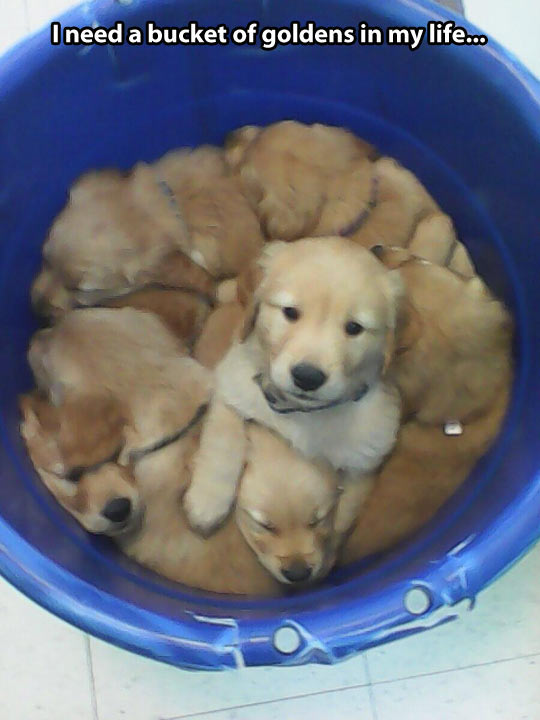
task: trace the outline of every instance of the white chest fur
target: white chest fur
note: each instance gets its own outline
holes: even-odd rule
[[[324,459],[337,469],[349,470],[359,472],[370,472],[376,468],[394,445],[399,424],[400,409],[397,391],[385,385],[382,381],[373,386],[361,400],[309,413],[299,412],[278,414],[269,407],[259,387],[252,378],[259,372],[256,348],[251,341],[242,344],[235,344],[216,370],[217,392],[223,401],[246,419],[253,419],[277,432],[307,457]]]

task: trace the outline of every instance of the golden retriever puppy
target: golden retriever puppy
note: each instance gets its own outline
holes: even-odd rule
[[[377,248],[376,253],[389,269],[399,269],[405,288],[405,300],[401,305],[394,341],[393,355],[386,374],[399,388],[402,398],[404,417],[413,417],[423,423],[440,426],[453,421],[465,422],[483,412],[506,387],[511,369],[512,318],[502,303],[494,298],[480,278],[466,279],[446,269],[419,260],[403,249]]]
[[[240,179],[245,193],[256,212],[269,239],[295,240],[301,237],[339,235],[350,238],[368,248],[375,244],[405,246],[421,257],[449,267],[470,277],[474,275],[474,269],[465,248],[458,242],[450,218],[443,214],[434,200],[414,175],[390,157],[377,158],[373,148],[343,129],[316,124],[309,126],[293,121],[283,121],[265,128],[250,126],[237,130],[229,136],[226,145],[226,160]]]
[[[123,441],[122,420],[110,400],[82,398],[55,407],[35,393],[21,400],[23,415],[22,430],[32,461],[48,488],[67,510],[90,532],[111,535],[128,556],[170,579],[209,591],[243,594],[275,595],[283,591],[284,585],[297,586],[322,578],[331,568],[335,559],[332,542],[333,514],[338,495],[337,477],[326,468],[312,465],[292,451],[285,442],[262,429],[250,425],[248,463],[242,482],[238,511],[212,537],[205,540],[191,530],[182,511],[180,497],[189,483],[191,457],[198,443],[198,403],[205,400],[204,391],[194,404],[184,403],[184,434],[164,447],[133,455],[129,467],[121,467],[109,453],[117,452]],[[298,484],[293,487],[287,478],[292,470]]]
[[[244,419],[253,419],[284,437],[304,456],[329,462],[337,470],[342,471],[345,491],[336,516],[337,531],[345,530],[370,488],[372,474],[394,445],[401,410],[397,392],[381,380],[397,317],[401,283],[398,271],[388,271],[369,251],[340,237],[268,244],[260,259],[264,277],[255,292],[242,334],[216,368],[216,392],[202,432],[201,446],[195,458],[193,481],[185,497],[185,508],[194,527],[207,533],[227,515],[234,500],[236,485],[244,462],[245,448]]]
[[[352,562],[395,546],[414,533],[427,523],[465,480],[478,460],[488,449],[497,436],[508,405],[511,376],[507,375],[498,386],[498,391],[492,396],[492,403],[464,424],[460,436],[447,436],[441,426],[424,424],[414,420],[407,422],[401,429],[397,445],[379,473],[372,491],[362,509],[352,531],[343,548],[340,561],[344,563]]]
[[[58,407],[52,405],[44,395],[36,392],[21,397],[20,402],[23,419],[21,430],[31,461],[45,485],[63,507],[91,533],[115,535],[140,521],[142,504],[130,470],[116,464],[124,442],[123,431],[125,420],[116,403],[110,397],[90,396],[69,400]]]
[[[185,413],[183,407],[193,393],[198,399],[202,392],[208,403],[212,392],[212,379],[210,373],[186,354],[184,347],[155,315],[130,308],[116,309],[93,308],[69,312],[55,327],[37,332],[30,344],[29,359],[39,389],[46,393],[53,404],[58,405],[77,396],[106,395],[114,399],[122,410],[126,421],[123,457],[127,457],[132,452],[175,434],[182,427]]]
[[[43,249],[45,264],[32,289],[33,305],[44,314],[56,316],[76,305],[94,305],[103,300],[153,282],[212,294],[215,280],[237,274],[260,249],[263,241],[257,219],[241,192],[237,179],[229,175],[221,153],[217,148],[203,146],[195,150],[184,149],[171,152],[152,165],[140,163],[127,175],[114,171],[96,171],[83,176],[72,188],[68,204],[55,221]]]

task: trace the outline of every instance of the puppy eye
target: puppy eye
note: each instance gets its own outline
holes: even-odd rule
[[[285,317],[292,322],[294,322],[298,320],[300,316],[299,310],[297,308],[290,306],[286,306],[281,309]]]
[[[347,335],[352,336],[357,336],[364,331],[364,327],[356,321],[348,321],[345,325],[345,331]]]
[[[269,522],[261,521],[255,518],[248,513],[250,518],[257,527],[263,530],[272,534],[278,534],[277,528],[273,524]]]
[[[258,522],[257,524],[263,529],[267,532],[268,532],[275,535],[277,534],[277,529],[273,524],[269,523]]]

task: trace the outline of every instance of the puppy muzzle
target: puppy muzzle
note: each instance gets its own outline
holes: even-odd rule
[[[361,400],[365,396],[369,389],[368,385],[364,383],[352,393],[338,399],[328,402],[324,402],[302,395],[297,396],[285,393],[261,373],[253,377],[254,382],[258,385],[269,407],[275,412],[281,414],[287,414],[295,412],[299,412],[308,413],[328,409],[350,402],[356,402]]]

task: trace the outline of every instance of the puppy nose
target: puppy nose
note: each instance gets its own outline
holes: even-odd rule
[[[295,562],[287,568],[283,568],[281,572],[285,579],[292,583],[302,582],[306,581],[310,578],[312,570],[308,565],[303,562]]]
[[[108,502],[106,506],[103,509],[101,514],[107,519],[115,523],[125,522],[131,513],[132,508],[132,504],[129,498],[122,497],[120,498],[116,498]]]
[[[304,363],[295,365],[291,370],[291,374],[295,385],[301,389],[307,391],[312,391],[317,389],[323,385],[327,379],[327,375],[318,368],[310,364]]]

